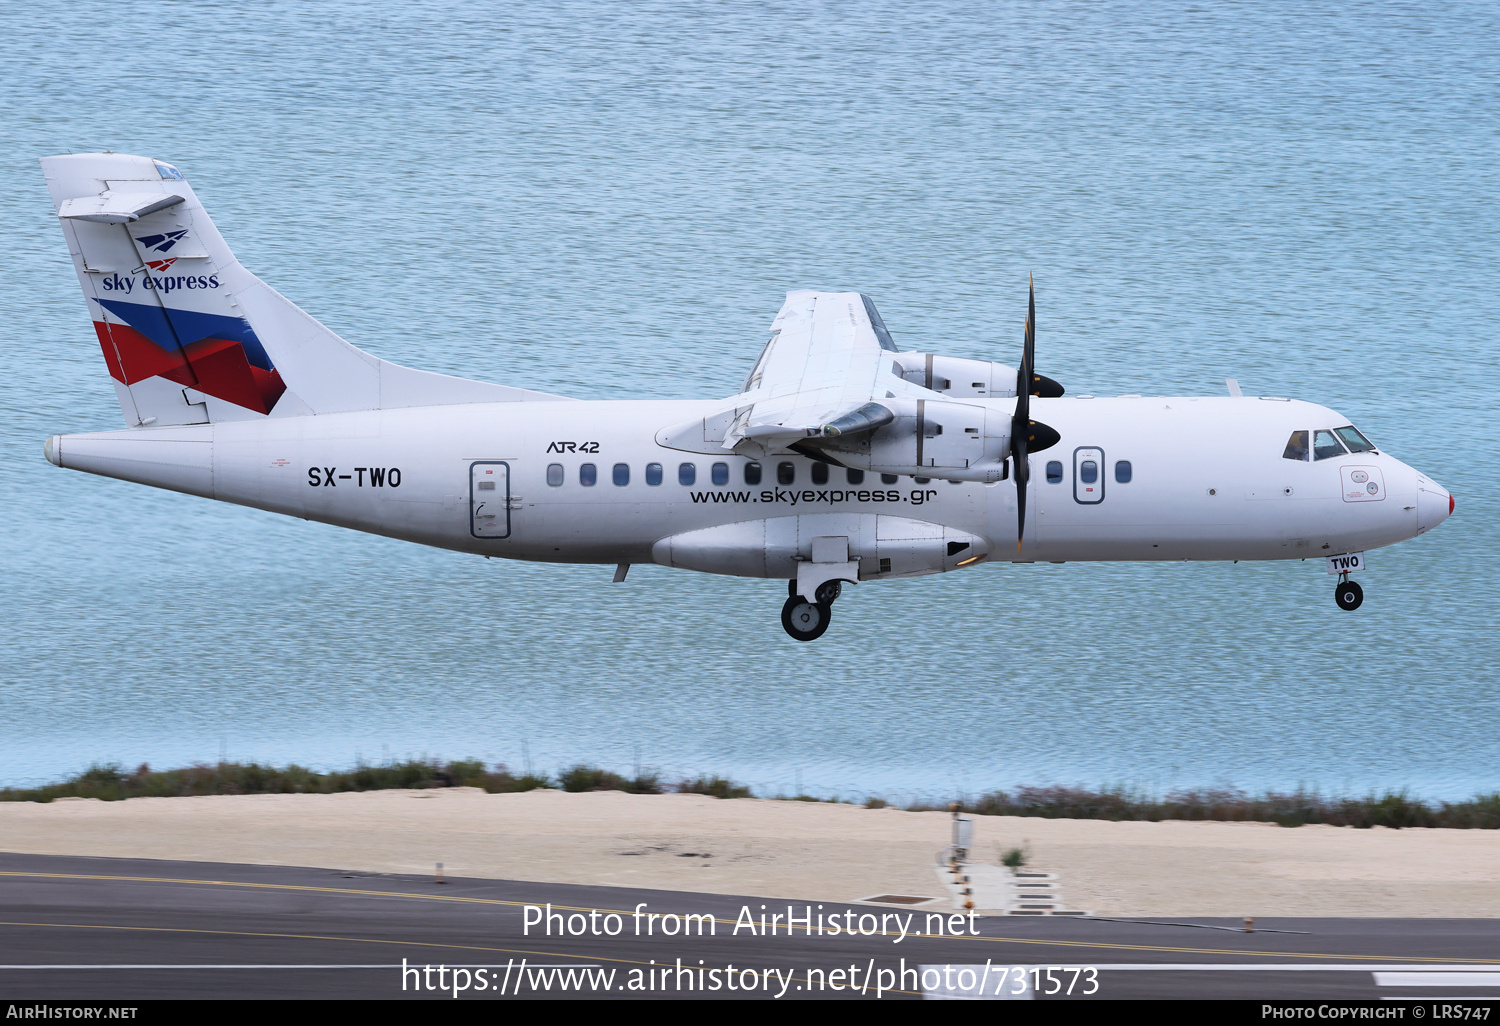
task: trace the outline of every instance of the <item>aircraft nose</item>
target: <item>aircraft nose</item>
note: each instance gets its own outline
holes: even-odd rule
[[[1456,503],[1452,494],[1442,487],[1424,476],[1419,475],[1418,480],[1417,512],[1418,516],[1418,534],[1423,534],[1440,524],[1450,516],[1456,507]]]

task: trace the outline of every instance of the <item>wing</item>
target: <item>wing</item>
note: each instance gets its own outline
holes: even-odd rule
[[[760,457],[801,439],[823,434],[829,425],[856,412],[876,398],[887,394],[882,382],[891,376],[889,353],[897,349],[871,300],[860,293],[790,292],[771,327],[772,337],[746,380],[742,395],[736,417],[725,433],[723,447]]]

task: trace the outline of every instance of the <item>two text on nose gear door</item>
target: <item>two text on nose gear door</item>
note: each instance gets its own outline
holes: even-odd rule
[[[1365,569],[1365,561],[1362,553],[1350,553],[1326,557],[1327,573],[1342,575]]]

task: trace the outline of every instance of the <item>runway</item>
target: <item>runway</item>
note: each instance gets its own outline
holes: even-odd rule
[[[943,996],[1061,1000],[1160,998],[1408,1000],[1500,997],[1500,922],[1493,920],[1276,919],[1256,922],[1254,933],[1229,920],[1109,921],[1056,918],[943,918],[935,928],[931,909],[804,902],[627,888],[348,873],[329,870],[207,863],[0,854],[0,996],[7,1000],[265,999],[270,998],[476,1000],[595,997],[891,1000]]]

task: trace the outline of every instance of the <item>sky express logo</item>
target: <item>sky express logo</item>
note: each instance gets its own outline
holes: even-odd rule
[[[214,290],[221,287],[218,274],[202,275],[163,275],[143,274],[139,281],[132,277],[123,277],[115,272],[100,279],[100,288],[106,292],[130,294],[138,283],[145,290],[155,290],[163,294],[181,290]],[[151,261],[149,265],[153,270],[164,270],[172,265],[176,260]],[[132,273],[144,271],[144,267]]]
[[[148,249],[163,253],[168,252],[187,235],[187,229],[165,233],[140,237],[136,241]]]
[[[217,290],[221,284],[217,274],[201,275],[171,275],[165,274],[181,258],[164,256],[160,259],[148,260],[140,267],[129,272],[133,275],[148,271],[157,273],[146,273],[138,281],[143,290],[154,290],[163,294],[181,290]],[[185,238],[189,231],[185,229],[140,237],[134,240],[148,250],[165,254]],[[137,284],[137,279],[112,273],[99,280],[101,289],[106,292],[131,294]]]

